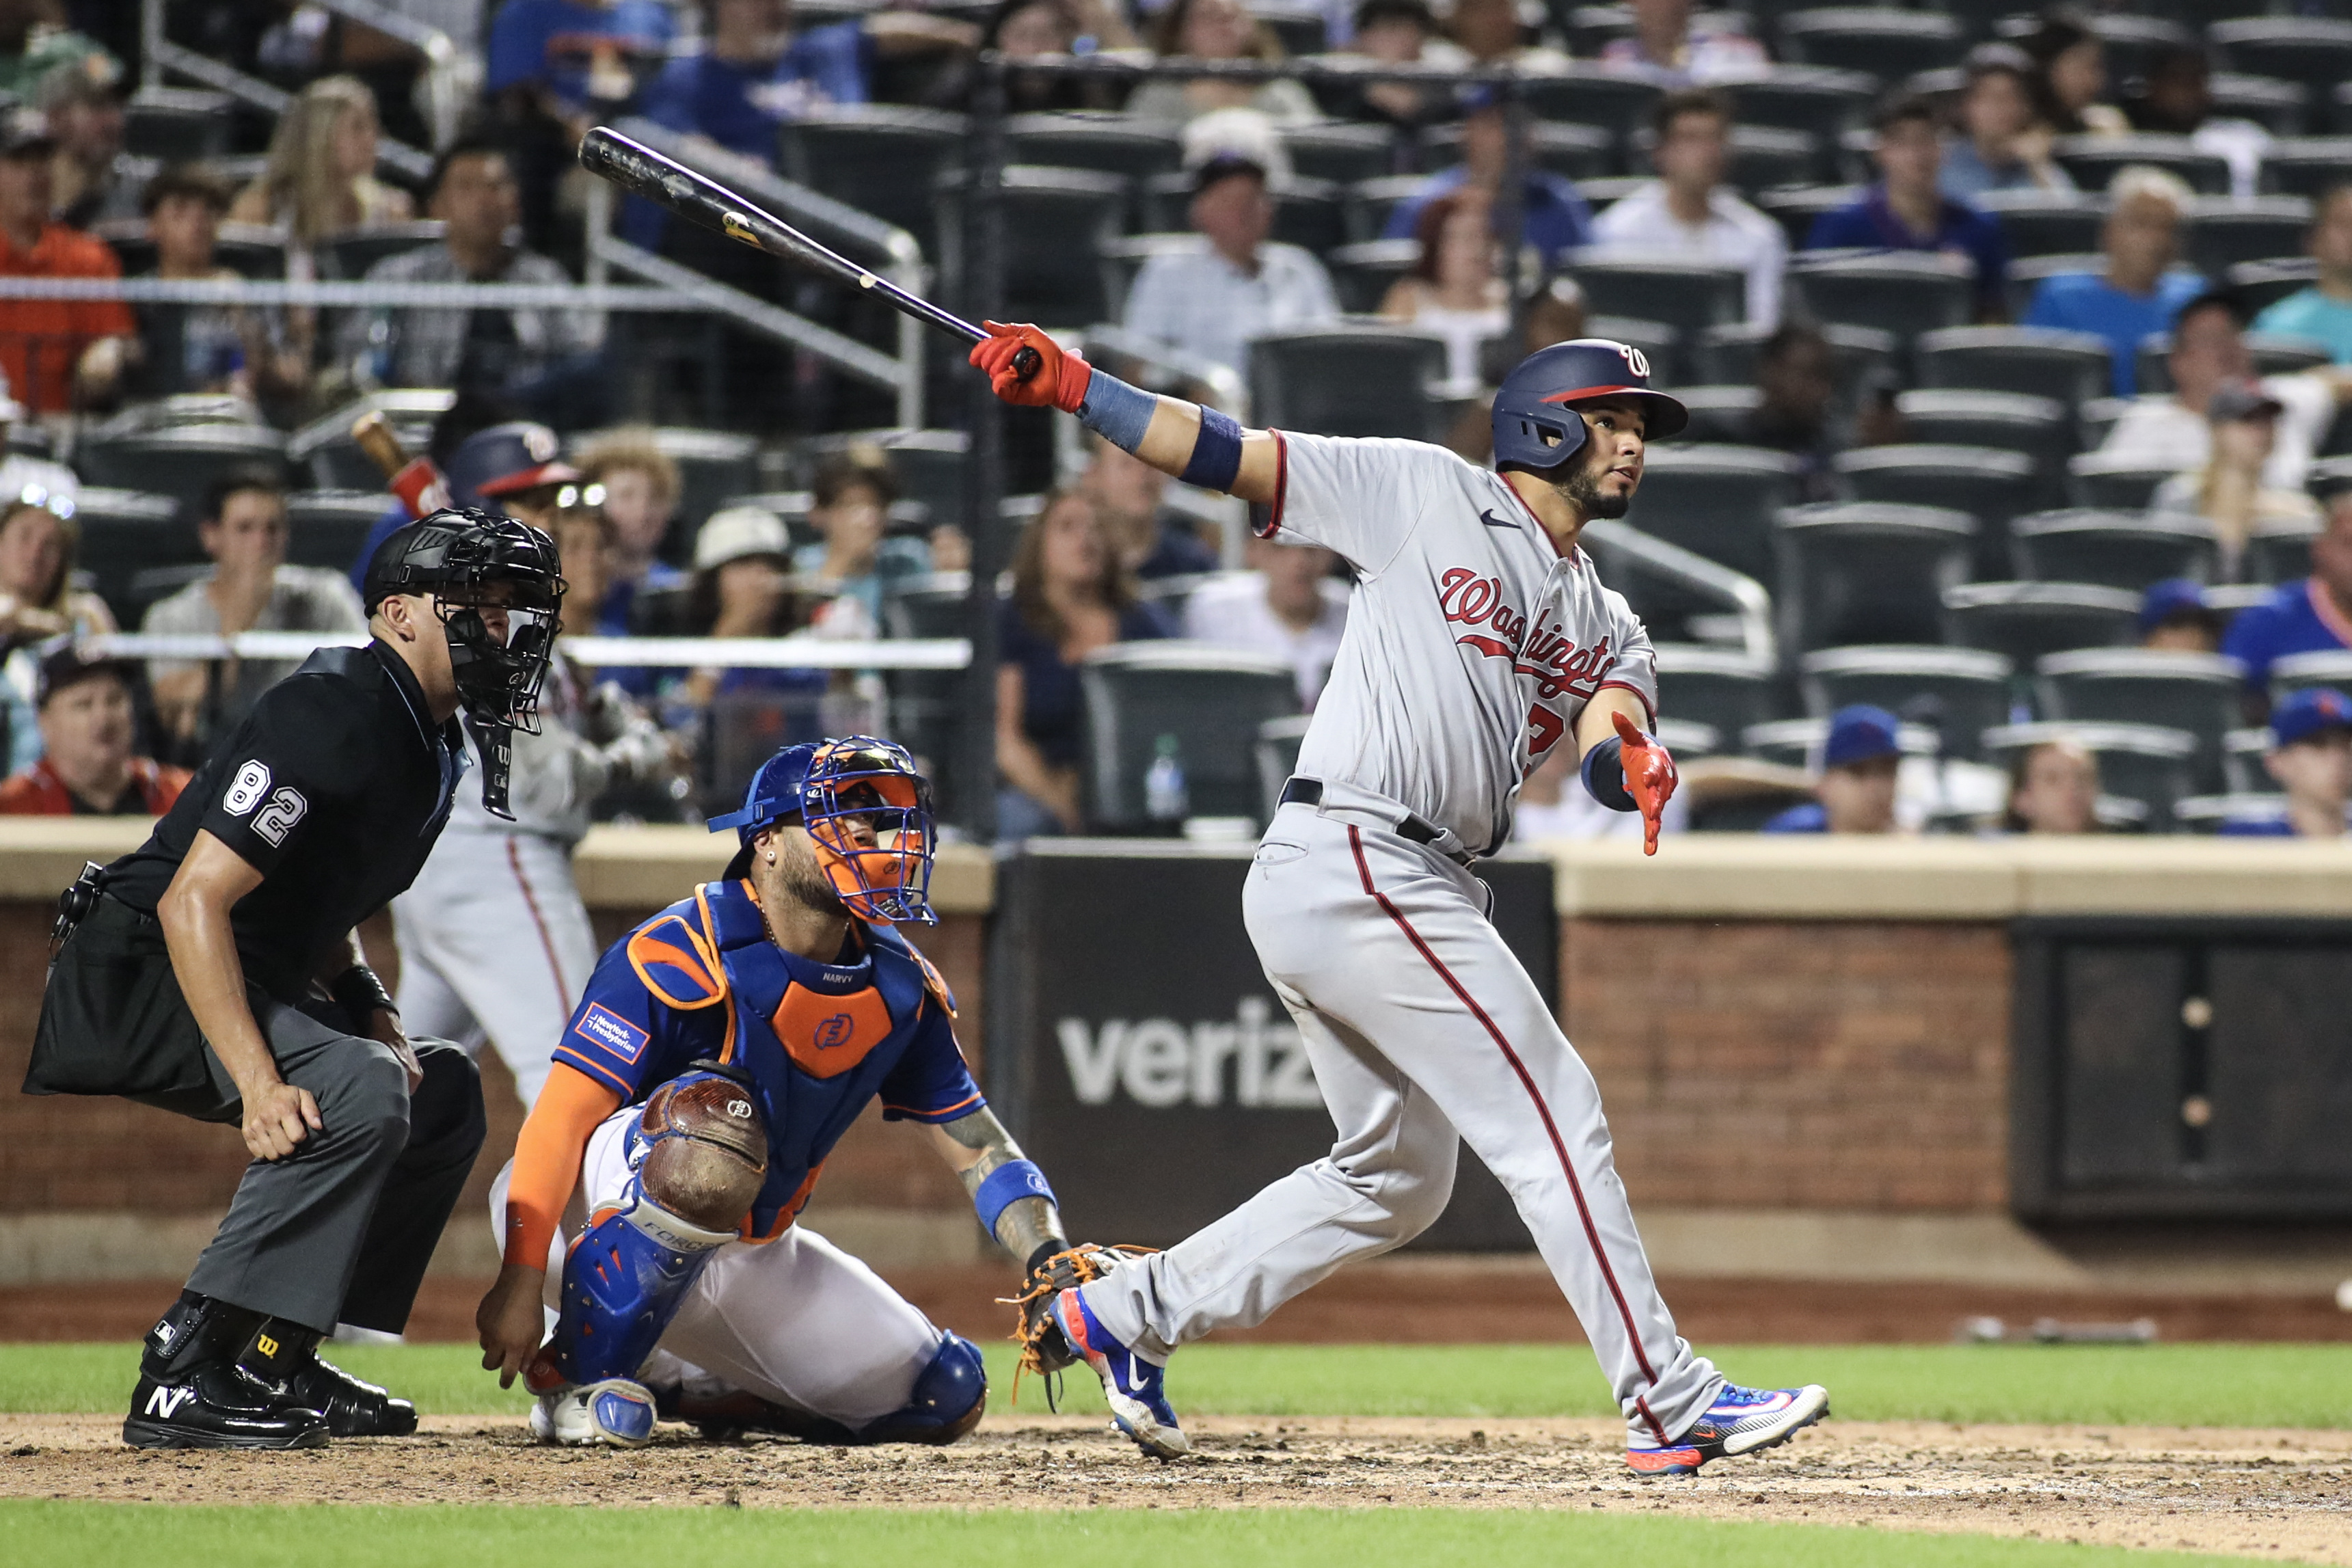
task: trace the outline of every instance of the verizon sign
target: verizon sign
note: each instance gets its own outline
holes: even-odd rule
[[[1334,1134],[1297,1029],[1264,976],[1242,924],[1240,900],[1250,864],[1247,849],[1130,840],[1036,841],[999,866],[997,908],[992,926],[984,1080],[992,1103],[1051,1177],[1075,1235],[1159,1247],[1181,1238],[1282,1174],[1327,1152]],[[1480,870],[1495,887],[1497,923],[1545,992],[1553,991],[1557,960],[1549,863],[1505,859]],[[1524,1248],[1530,1244],[1506,1194],[1466,1151],[1451,1208],[1421,1245],[1441,1248]]]

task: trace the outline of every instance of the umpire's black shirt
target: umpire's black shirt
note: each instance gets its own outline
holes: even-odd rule
[[[435,725],[416,679],[399,657],[379,640],[361,648],[320,648],[294,674],[266,691],[242,721],[215,751],[142,848],[110,867],[105,891],[134,910],[152,915],[200,829],[208,830],[262,874],[262,883],[235,906],[230,917],[245,974],[268,994],[289,1004],[304,996],[316,972],[352,929],[410,886],[445,825],[466,754],[456,720]]]

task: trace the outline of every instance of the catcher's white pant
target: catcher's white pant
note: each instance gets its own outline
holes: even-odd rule
[[[393,912],[402,961],[397,1003],[406,1031],[454,1040],[477,1055],[486,1037],[507,1064],[526,1110],[535,1102],[551,1068],[552,1053],[595,963],[598,951],[590,920],[574,881],[569,847],[562,840],[533,834],[470,831],[454,823],[444,833],[411,888],[393,901]]]
[[[1724,1379],[1679,1336],[1653,1279],[1612,1153],[1596,1086],[1534,985],[1486,917],[1489,890],[1465,868],[1392,832],[1376,813],[1325,804],[1283,805],[1256,853],[1243,898],[1246,925],[1269,979],[1296,1020],[1339,1137],[1330,1154],[1284,1177],[1191,1237],[1085,1287],[1086,1301],[1109,1332],[1154,1360],[1220,1326],[1252,1326],[1349,1258],[1381,1255],[1416,1236],[1443,1213],[1452,1191],[1460,1142],[1465,1139],[1506,1187],[1581,1323],[1637,1439],[1655,1443],[1684,1433],[1714,1399]]]
[[[855,1427],[899,1410],[909,1403],[915,1380],[936,1354],[943,1333],[863,1262],[797,1224],[765,1244],[727,1243],[712,1251],[641,1375],[653,1383],[688,1383],[706,1379]],[[619,1204],[629,1181],[624,1140],[642,1110],[633,1105],[616,1111],[591,1133],[580,1180],[551,1249],[544,1301],[551,1316],[559,1307],[563,1252],[594,1210]],[[494,1231],[502,1252],[511,1160],[494,1183],[489,1200]]]

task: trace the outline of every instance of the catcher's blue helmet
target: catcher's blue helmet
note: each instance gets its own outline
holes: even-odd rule
[[[936,839],[929,785],[903,746],[874,737],[856,736],[785,747],[754,773],[741,810],[709,819],[709,831],[736,830],[740,847],[725,875],[739,879],[749,870],[751,842],[761,831],[781,822],[796,821],[809,832],[820,868],[835,892],[853,913],[872,922],[937,922],[926,898]],[[846,818],[861,818],[872,829],[872,844],[849,827]]]
[[[1546,347],[1524,359],[1505,379],[1494,401],[1492,414],[1495,460],[1498,468],[1508,463],[1537,470],[1550,469],[1573,458],[1585,444],[1587,428],[1570,405],[1607,397],[1633,398],[1643,406],[1646,439],[1665,439],[1682,432],[1689,423],[1687,410],[1676,398],[1650,389],[1648,359],[1639,348],[1606,339],[1578,339]]]

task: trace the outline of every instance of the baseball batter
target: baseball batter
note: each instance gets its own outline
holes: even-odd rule
[[[1654,738],[1655,659],[1644,628],[1577,545],[1587,520],[1622,516],[1642,478],[1645,440],[1678,434],[1688,416],[1677,400],[1652,389],[1640,351],[1601,339],[1539,350],[1508,376],[1494,402],[1495,472],[1420,442],[1244,431],[1221,412],[1141,392],[1087,364],[1034,327],[993,325],[971,357],[1008,403],[1059,407],[1164,472],[1265,508],[1261,534],[1333,549],[1357,577],[1348,629],[1300,755],[1245,883],[1244,920],[1270,982],[1295,1018],[1339,1135],[1333,1150],[1168,1251],[1116,1265],[1054,1296],[1036,1354],[1085,1358],[1102,1379],[1117,1422],[1146,1452],[1166,1458],[1188,1450],[1162,1384],[1172,1351],[1222,1326],[1251,1326],[1349,1259],[1387,1252],[1425,1229],[1446,1207],[1463,1139],[1502,1181],[1583,1326],[1628,1421],[1630,1466],[1640,1474],[1690,1474],[1709,1459],[1775,1446],[1827,1414],[1825,1389],[1752,1390],[1731,1384],[1679,1336],[1650,1271],[1614,1163],[1595,1082],[1487,917],[1488,891],[1468,868],[1506,843],[1521,781],[1561,744],[1576,747],[1586,788],[1606,805],[1643,814],[1651,854],[1676,771]],[[1024,381],[1011,362],[1024,344],[1043,361]]]

